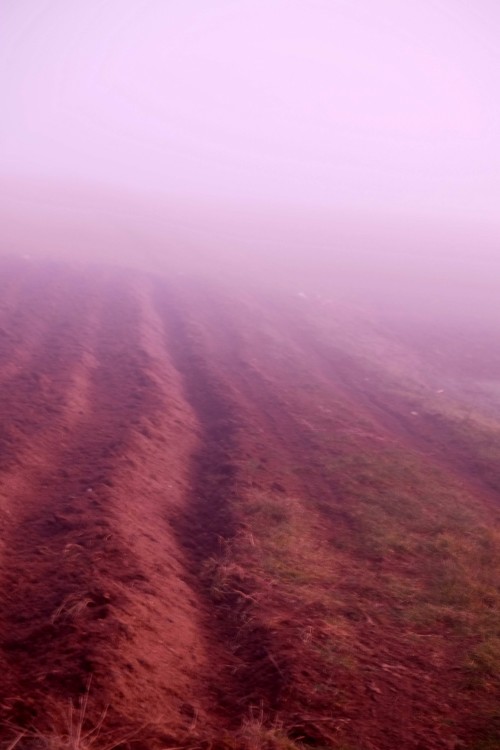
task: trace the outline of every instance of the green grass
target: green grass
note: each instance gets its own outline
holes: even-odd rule
[[[278,494],[255,493],[240,506],[253,546],[245,549],[253,558],[256,574],[274,582],[286,594],[308,601],[320,602],[341,621],[344,611],[353,622],[369,620],[378,604],[383,615],[401,623],[404,628],[417,633],[434,629],[462,638],[468,643],[463,652],[464,685],[472,679],[494,680],[495,670],[500,675],[500,649],[496,648],[500,634],[500,532],[485,523],[479,507],[472,496],[443,472],[426,464],[425,460],[396,446],[362,446],[345,441],[342,454],[336,437],[336,452],[329,454],[323,449],[321,471],[331,490],[330,496],[319,498],[318,506],[325,515],[331,514],[333,529],[331,550],[325,550],[312,535],[308,525],[307,501]],[[353,559],[360,575],[364,565],[369,579],[370,571],[378,571],[371,584],[363,588],[357,584],[355,596],[348,593],[342,582],[337,588],[332,553]],[[331,644],[314,643],[315,657],[355,670],[356,659],[343,650]]]
[[[500,533],[494,526],[485,524],[487,509],[478,505],[472,496],[442,472],[425,466],[425,462],[396,448],[386,448],[363,452],[347,444],[344,454],[325,457],[324,472],[344,509],[348,531],[339,534],[338,547],[374,564],[401,567],[400,576],[380,571],[381,589],[394,601],[396,617],[419,630],[443,627],[475,642],[463,655],[463,667],[468,681],[472,672],[476,679],[493,680],[500,671]]]

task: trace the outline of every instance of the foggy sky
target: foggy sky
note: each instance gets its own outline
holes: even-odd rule
[[[417,253],[415,237],[432,237],[436,253],[495,253],[499,235],[498,202],[500,182],[500,5],[491,0],[122,0],[0,0],[1,90],[2,98],[0,178],[13,223],[6,236],[9,242],[25,221],[18,216],[27,211],[34,226],[57,205],[68,223],[87,224],[95,208],[94,220],[106,223],[101,201],[82,200],[82,195],[122,195],[124,206],[151,206],[159,232],[171,233],[171,242],[202,244],[219,233],[221,244],[236,244],[265,253],[269,247],[304,246],[310,231],[309,252],[328,252],[332,240],[375,248],[392,243]],[[126,244],[115,223],[130,221],[129,208],[115,208],[107,230],[124,249],[134,241],[128,229]],[[59,198],[47,207],[47,194],[59,191]],[[131,234],[144,230],[138,217]]]

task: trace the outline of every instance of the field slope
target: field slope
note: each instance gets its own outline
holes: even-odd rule
[[[241,750],[315,748],[346,750],[491,750],[500,747],[500,448],[499,351],[488,331],[465,331],[375,316],[318,296],[232,287],[179,273],[162,279],[125,271],[6,259],[0,265],[0,747],[63,749],[82,731],[81,748],[119,747]]]

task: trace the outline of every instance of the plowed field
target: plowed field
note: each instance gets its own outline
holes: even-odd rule
[[[106,747],[235,749],[318,747],[348,750],[483,750],[500,747],[500,640],[499,429],[493,401],[470,406],[475,373],[469,357],[467,385],[458,378],[461,344],[447,340],[411,347],[402,332],[326,302],[282,293],[275,298],[251,288],[232,289],[186,275],[157,278],[132,272],[10,259],[0,263],[0,740],[5,748],[70,748]],[[490,379],[497,376],[495,355],[473,352]]]

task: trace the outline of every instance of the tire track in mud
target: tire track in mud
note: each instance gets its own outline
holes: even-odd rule
[[[245,431],[252,430],[258,436],[260,426],[266,440],[269,464],[266,470],[300,466],[302,470],[292,478],[279,475],[280,483],[289,491],[298,492],[318,540],[330,541],[327,535],[336,533],[340,520],[349,527],[349,511],[345,517],[335,486],[323,476],[322,467],[314,463],[321,448],[321,430],[301,422],[301,409],[314,418],[314,410],[308,402],[293,404],[293,389],[297,386],[285,371],[276,377],[276,364],[262,356],[266,349],[255,325],[249,347],[244,338],[244,325],[233,308],[194,287],[188,287],[182,305],[195,319],[203,318],[203,330],[198,337],[189,322],[181,333],[179,346],[199,353],[202,365],[198,368],[196,356],[186,354],[180,369],[189,372],[201,400],[208,398],[210,374],[205,371],[207,361],[215,363],[218,373],[228,372],[232,390],[221,391],[232,399],[237,398],[238,407],[234,409]],[[336,707],[333,698],[330,706],[320,705],[315,707],[312,686],[323,679],[319,670],[315,675],[313,659],[305,660],[296,642],[295,648],[285,639],[299,636],[290,626],[294,617],[303,616],[314,624],[315,611],[294,613],[295,602],[290,600],[283,605],[288,616],[288,633],[266,633],[262,642],[276,655],[280,673],[276,681],[277,686],[283,678],[293,686],[293,694],[278,688],[275,703],[266,704],[283,711],[301,728],[297,732],[307,744],[324,743],[334,738],[322,723],[326,711],[341,722],[357,724],[355,706],[373,709],[368,671],[353,689],[357,703],[344,710]],[[406,664],[408,655],[398,627],[388,627],[383,635],[373,631],[374,622],[370,622],[365,628],[362,622],[356,627],[359,637],[359,655],[369,652],[369,671],[381,659],[377,649],[379,637],[385,641],[385,658],[389,661],[396,658]],[[420,695],[421,680],[429,678],[428,673],[411,663],[407,673],[404,692],[395,680],[399,694],[400,710],[410,715],[417,705],[422,717],[440,710],[439,695],[422,701]],[[352,560],[334,557],[345,580],[339,583],[339,591],[347,594],[344,609],[349,617],[350,599],[355,595],[364,574],[372,581],[376,571],[369,568],[353,572]],[[334,382],[327,386],[314,368],[310,376],[321,388],[321,396],[327,400],[343,396],[343,388],[337,390]],[[378,712],[380,717],[385,709],[385,725],[395,724],[394,737],[399,741],[400,727],[391,702]],[[227,449],[236,462],[242,439],[240,427],[229,437],[234,441]],[[261,353],[257,368],[248,357],[246,350]],[[413,747],[430,737],[425,728],[414,741]],[[229,481],[223,491],[231,506],[232,485]],[[226,460],[223,451],[212,459],[211,467]],[[171,314],[171,326],[181,330],[183,323]],[[282,386],[292,386],[292,393],[283,395]],[[203,345],[198,339],[207,335],[211,343]],[[225,377],[220,375],[216,383],[223,386]],[[301,372],[297,362],[291,372]],[[351,418],[355,422],[357,415],[353,407]],[[434,692],[439,679],[435,674],[436,684],[431,683]],[[351,690],[343,675],[345,690]],[[305,343],[299,351],[309,352]],[[234,487],[239,490],[237,475]],[[203,498],[203,489],[199,489],[199,497]],[[361,730],[359,741],[365,741]],[[294,624],[297,628],[301,623],[297,619]],[[320,619],[325,613],[319,608]],[[374,432],[378,425],[373,419]],[[388,690],[396,690],[392,683]]]
[[[123,716],[137,715],[137,720],[149,721],[177,735],[188,732],[192,743],[195,726],[200,724],[207,733],[209,728],[221,723],[213,718],[213,697],[207,689],[211,667],[208,656],[215,646],[206,639],[199,621],[202,603],[190,577],[185,552],[179,545],[173,526],[183,508],[190,480],[189,463],[194,444],[195,418],[183,397],[179,375],[165,349],[163,328],[151,303],[149,286],[140,284],[133,288],[134,301],[138,306],[137,348],[146,359],[151,383],[150,392],[155,394],[156,407],[146,415],[131,438],[129,449],[132,463],[123,465],[115,474],[116,484],[126,488],[118,503],[113,504],[114,531],[122,538],[141,569],[141,579],[133,583],[134,596],[129,598],[127,617],[135,626],[121,647],[121,657],[125,667],[117,677],[114,691],[128,696]]]
[[[278,485],[287,485],[293,492],[298,491],[301,497],[313,501],[320,494],[333,501],[334,497],[330,484],[319,479],[317,465],[304,465],[304,456],[312,456],[321,448],[322,433],[301,418],[300,403],[297,399],[300,384],[318,377],[302,369],[302,362],[295,361],[279,364],[273,359],[262,356],[269,347],[260,328],[261,321],[254,321],[251,342],[247,341],[245,335],[245,325],[234,311],[207,290],[203,294],[205,326],[210,330],[224,332],[219,338],[217,352],[220,368],[229,372],[232,385],[237,387],[239,400],[252,415],[252,428],[255,436],[265,435],[265,443],[260,443],[259,459],[267,462],[273,455],[275,471],[279,472],[279,467],[286,467],[288,475],[280,472]],[[328,522],[332,523],[331,514],[325,513],[326,502],[313,505]],[[196,288],[190,290],[194,305],[203,292]],[[261,357],[257,366],[252,359],[253,351],[259,351]],[[283,390],[284,383],[288,386],[288,390]],[[290,466],[294,469],[290,478]],[[283,372],[279,372],[279,367],[284,367]],[[277,380],[277,372],[282,379]],[[300,355],[305,351],[301,348]]]
[[[3,704],[18,721],[41,709],[35,707],[38,701],[46,705],[49,693],[75,695],[84,689],[87,675],[94,670],[92,660],[99,650],[99,644],[112,642],[120,631],[111,636],[110,628],[103,628],[112,597],[98,581],[111,578],[108,566],[119,572],[117,580],[126,582],[140,577],[126,550],[113,543],[113,527],[106,501],[112,480],[114,457],[126,448],[128,430],[148,405],[138,391],[141,386],[141,362],[134,367],[125,353],[116,350],[116,337],[122,340],[134,337],[128,326],[132,322],[116,299],[121,290],[109,300],[102,316],[95,348],[96,369],[88,374],[90,412],[83,416],[52,458],[52,467],[31,490],[31,494],[17,499],[18,506],[22,503],[18,522],[6,540],[3,563],[4,581],[3,591],[2,654],[8,677],[3,684]],[[62,368],[62,379],[68,377],[68,360],[61,362],[56,352],[47,350],[44,357],[53,357],[54,367]],[[35,425],[28,419],[25,424],[30,435],[41,426],[34,415]],[[17,408],[23,411],[26,405],[19,392],[15,392]],[[128,402],[124,411],[116,396],[124,391]],[[75,615],[91,613],[83,629]],[[58,336],[54,333],[51,340],[57,349]],[[99,552],[107,554],[99,564]],[[35,689],[40,684],[44,697]],[[47,418],[56,420],[59,412]],[[32,694],[29,707],[26,696]]]
[[[239,725],[251,706],[265,706],[267,710],[277,707],[286,677],[269,655],[271,634],[263,624],[245,622],[246,601],[242,595],[246,592],[226,590],[219,598],[213,596],[216,576],[223,575],[229,551],[239,529],[231,508],[241,490],[238,464],[241,459],[240,435],[247,427],[244,412],[234,399],[231,387],[217,367],[217,354],[213,351],[199,322],[205,313],[199,304],[192,310],[189,298],[185,299],[179,285],[157,284],[154,294],[156,308],[165,328],[165,345],[182,377],[186,400],[190,403],[198,420],[199,432],[198,447],[191,460],[192,481],[186,511],[177,519],[176,530],[179,542],[190,560],[190,571],[204,602],[207,639],[218,645],[212,664],[211,682],[219,703],[233,727]]]
[[[106,474],[98,474],[97,469],[109,452],[109,435],[101,431],[107,425],[99,411],[102,404],[99,379],[102,374],[102,364],[94,371],[87,372],[90,412],[77,417],[76,424],[67,425],[59,409],[52,412],[47,419],[54,421],[61,436],[60,446],[44,459],[45,466],[26,493],[10,501],[15,504],[13,521],[17,521],[6,540],[3,563],[4,581],[4,600],[2,630],[2,652],[10,679],[4,683],[4,705],[21,720],[36,709],[27,705],[24,696],[30,694],[30,687],[40,685],[46,698],[53,686],[67,691],[69,696],[79,692],[89,670],[85,666],[87,645],[71,643],[77,631],[65,617],[65,606],[95,606],[97,613],[106,603],[101,594],[92,591],[93,566],[92,545],[110,533],[109,524],[98,513],[96,521],[85,519],[86,506],[97,506],[92,485],[106,479]],[[30,417],[26,419],[25,400],[16,392],[17,401],[13,402],[22,413],[28,435],[42,428],[35,413],[33,426]],[[61,362],[56,353],[49,350],[44,353],[46,358],[53,356],[54,367],[62,372],[56,384],[71,377],[68,359]],[[82,568],[72,551],[89,548],[88,560]],[[106,325],[104,313],[101,323],[101,343],[96,345],[96,354],[100,355],[107,342],[102,338],[102,327]],[[34,690],[33,706],[39,701],[46,703]],[[19,697],[17,712],[14,697],[17,693]],[[59,397],[66,392],[56,388]],[[52,338],[54,345],[58,340],[55,333]],[[23,576],[18,576],[19,569],[23,570]],[[90,592],[86,601],[86,590]]]
[[[89,343],[88,339],[96,312],[89,307],[90,294],[88,280],[66,278],[62,275],[56,279],[60,289],[58,295],[42,280],[32,279],[30,284],[21,291],[29,296],[22,316],[27,326],[20,339],[24,347],[21,356],[16,346],[8,346],[6,354],[11,372],[0,384],[0,411],[2,418],[0,429],[0,468],[4,471],[20,462],[22,453],[31,453],[34,442],[44,440],[44,433],[52,427],[67,409],[67,395],[72,389],[72,383]],[[59,312],[59,305],[66,310],[63,319]],[[23,308],[22,297],[18,304]]]
[[[35,436],[31,447],[40,454],[27,473],[21,450],[16,455],[20,463],[16,474],[14,457],[1,472],[0,479],[8,479],[14,492],[7,499],[12,512],[4,542],[0,596],[0,665],[5,676],[0,688],[0,721],[39,726],[60,715],[70,698],[80,696],[93,676],[88,715],[96,722],[107,704],[111,704],[104,724],[122,732],[129,726],[157,725],[155,731],[168,739],[168,731],[184,732],[199,717],[205,723],[213,705],[199,674],[208,675],[206,645],[197,625],[199,603],[188,583],[184,556],[171,527],[174,506],[182,506],[190,444],[172,449],[169,443],[179,439],[179,417],[185,418],[190,436],[189,410],[171,382],[163,385],[161,368],[153,360],[151,325],[138,299],[141,295],[128,278],[98,285],[90,304],[102,308],[84,345],[78,350],[88,366],[82,366],[82,359],[53,357],[59,397],[67,401],[77,373],[76,388],[85,392],[80,400],[72,397],[73,407],[53,414],[53,430],[39,424],[33,415],[33,431],[50,446],[48,453]],[[61,341],[79,337],[79,319],[66,329]],[[17,391],[12,413],[26,411],[25,398]],[[168,356],[163,347],[157,354],[164,363]],[[56,347],[60,339],[54,332],[53,342]],[[71,307],[70,294],[64,305]]]

